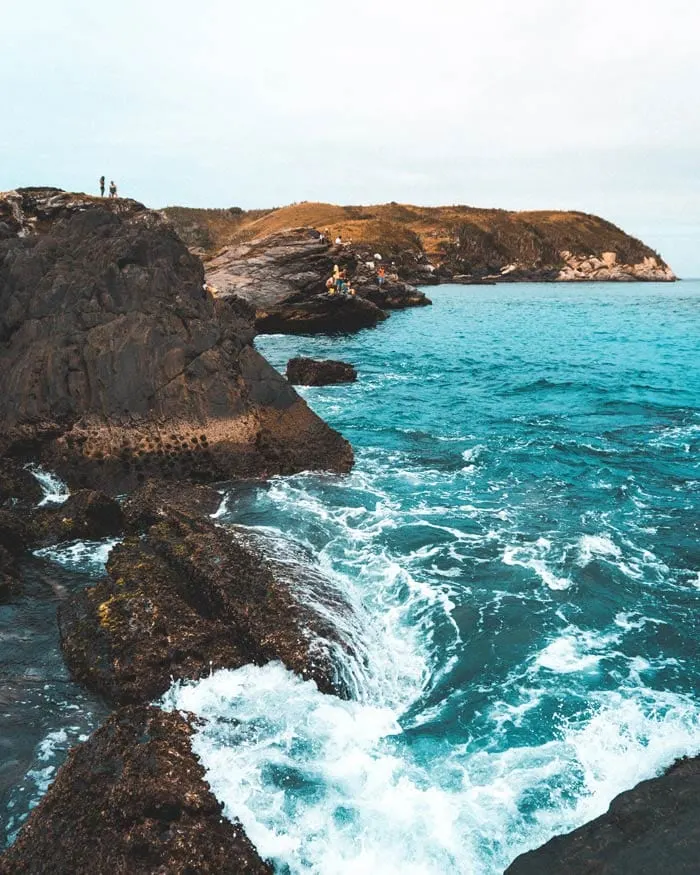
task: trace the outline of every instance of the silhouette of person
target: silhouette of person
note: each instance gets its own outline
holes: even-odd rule
[[[103,197],[105,192],[105,179],[104,175],[102,175],[99,180],[100,196]]]
[[[110,183],[109,190],[109,197],[112,198],[116,198],[117,196],[117,187],[113,179]]]

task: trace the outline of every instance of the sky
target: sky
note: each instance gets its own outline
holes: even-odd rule
[[[116,180],[120,192],[152,206],[271,207],[308,199],[353,204],[394,201],[424,205],[459,204],[510,209],[576,209],[604,216],[658,250],[681,276],[700,276],[700,114],[698,110],[700,5],[688,0],[416,0],[197,0],[25,0],[4,4],[0,16],[2,103],[0,111],[0,190],[43,184],[96,193],[99,175]]]

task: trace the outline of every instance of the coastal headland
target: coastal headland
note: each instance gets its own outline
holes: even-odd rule
[[[464,208],[350,207],[306,204],[265,212],[170,210],[155,212],[132,200],[92,198],[47,187],[0,193],[0,597],[6,601],[23,588],[22,562],[33,548],[75,537],[119,537],[101,578],[66,597],[60,609],[60,644],[74,679],[103,697],[113,714],[85,743],[76,746],[0,863],[2,873],[52,871],[270,872],[233,815],[225,819],[190,745],[191,720],[148,705],[172,683],[203,677],[213,669],[279,661],[329,694],[352,698],[352,684],[343,674],[343,656],[351,646],[328,618],[350,610],[322,577],[295,587],[246,535],[211,519],[221,496],[210,484],[315,470],[341,475],[352,469],[351,446],[312,411],[287,381],[253,347],[256,331],[323,332],[350,331],[378,324],[393,309],[430,303],[413,283],[543,280],[674,280],[672,271],[655,252],[601,219],[578,213],[511,213]],[[691,760],[644,786],[634,798],[662,824],[674,821],[668,788],[683,784],[683,854],[698,859],[697,794],[684,788],[697,785],[697,761]],[[63,504],[39,509],[34,464],[61,474],[72,494]],[[616,843],[635,861],[644,848],[642,830],[620,826],[631,809],[624,799],[611,808]],[[576,832],[530,863],[515,861],[514,873],[566,866],[580,839]],[[333,299],[324,292],[326,275],[336,263],[355,276],[356,297]],[[609,842],[604,828],[599,850],[570,871],[632,871],[604,866]],[[299,597],[311,589],[330,606],[321,615]],[[380,260],[395,278],[379,285],[375,274]]]

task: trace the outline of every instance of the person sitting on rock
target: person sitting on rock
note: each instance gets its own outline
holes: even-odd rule
[[[113,179],[110,183],[109,190],[109,197],[112,198],[116,198],[117,196],[117,187]]]
[[[336,291],[336,281],[334,277],[329,277],[326,282],[326,289],[328,295],[335,295]]]
[[[377,280],[380,287],[384,284],[386,277],[386,273],[385,269],[382,265],[377,272]]]
[[[105,188],[105,179],[104,175],[102,175],[99,180],[100,196],[104,198]]]
[[[339,233],[335,239],[335,245],[339,247],[342,246],[342,237]]]

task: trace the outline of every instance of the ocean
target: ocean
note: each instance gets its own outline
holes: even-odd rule
[[[357,384],[299,389],[313,409],[350,439],[357,461],[351,475],[304,474],[233,486],[223,494],[218,519],[244,527],[288,566],[313,566],[350,607],[335,618],[355,655],[342,670],[355,699],[340,702],[276,664],[217,672],[196,684],[174,685],[162,704],[195,712],[206,720],[193,739],[213,789],[278,873],[425,875],[501,873],[516,856],[603,813],[614,795],[660,772],[679,756],[700,753],[700,454],[700,281],[673,284],[448,286],[427,289],[433,307],[397,312],[375,329],[344,337],[260,336],[255,345],[280,369],[295,355],[343,359],[359,369]],[[10,837],[49,779],[67,747],[101,717],[98,703],[52,692],[52,710],[34,702],[43,718],[24,781],[0,798]],[[78,544],[45,553],[59,574],[85,581],[101,566],[108,544]]]

